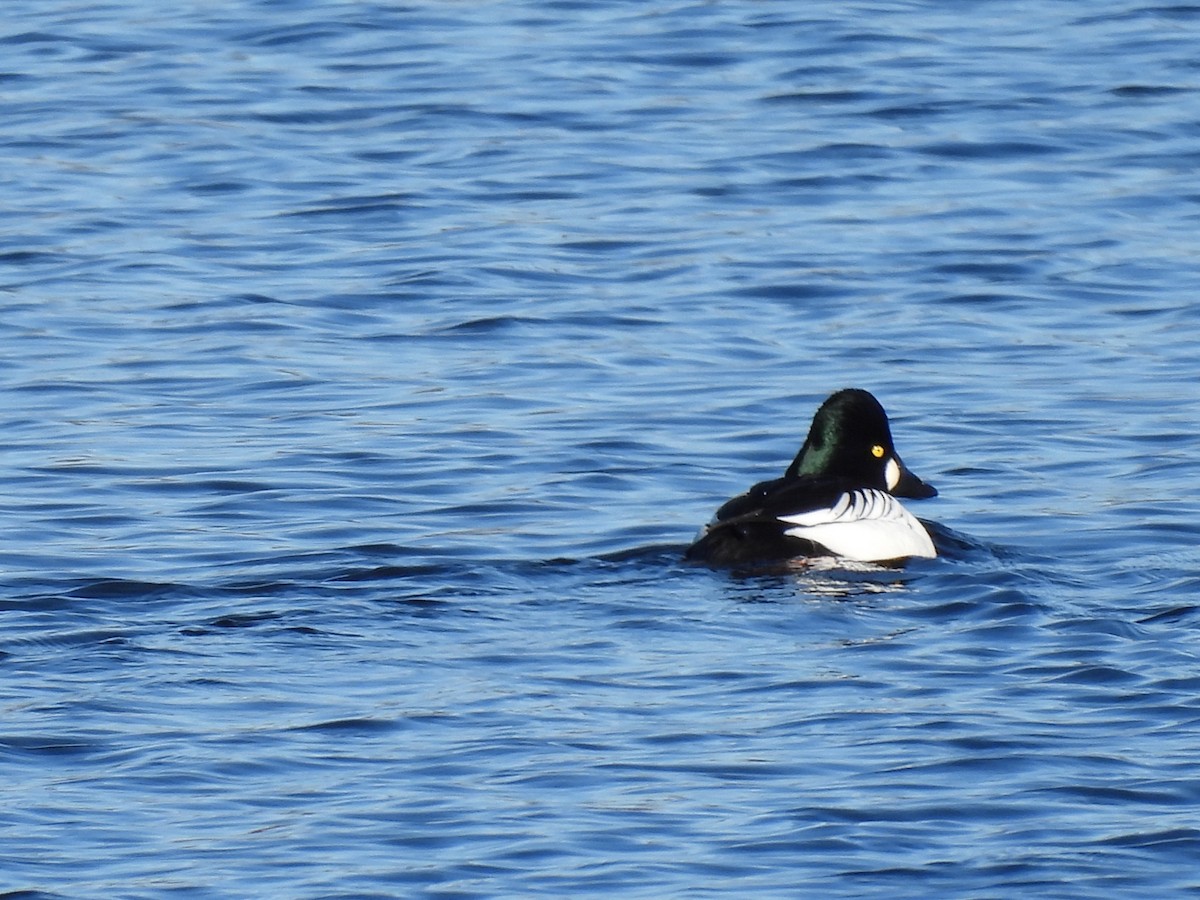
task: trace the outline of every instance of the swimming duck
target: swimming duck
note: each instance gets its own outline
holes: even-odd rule
[[[886,413],[874,395],[862,389],[845,389],[832,394],[817,411],[804,444],[781,478],[762,482],[722,505],[686,552],[687,559],[722,565],[829,556],[864,562],[888,562],[913,557],[934,558],[937,553],[927,530],[896,498],[920,499],[936,496],[937,490],[913,474],[896,454]]]

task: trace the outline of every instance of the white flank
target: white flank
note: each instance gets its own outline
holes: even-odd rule
[[[846,492],[830,507],[778,518],[782,522],[792,526],[784,532],[790,536],[815,541],[838,556],[861,562],[879,562],[910,557],[934,558],[937,554],[928,532],[892,495],[872,488]]]

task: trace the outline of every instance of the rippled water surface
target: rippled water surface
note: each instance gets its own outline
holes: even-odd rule
[[[365,2],[87,3],[15,0],[5,6],[0,59],[3,546],[0,550],[0,894],[25,897],[1168,897],[1200,893],[1200,529],[1197,518],[1200,322],[1200,7],[1099,3],[369,3]],[[942,557],[901,568],[742,575],[683,565],[681,550],[721,501],[788,464],[823,396],[849,384],[874,390],[888,409],[904,460],[942,492],[913,510],[936,523]]]

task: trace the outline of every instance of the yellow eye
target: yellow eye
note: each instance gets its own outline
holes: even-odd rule
[[[871,452],[874,457],[878,459],[883,457],[885,454],[885,450],[883,446],[879,445],[875,445],[871,447]]]

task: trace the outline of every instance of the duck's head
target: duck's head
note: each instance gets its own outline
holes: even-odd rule
[[[844,389],[833,394],[824,402],[815,415],[807,438],[786,473],[787,477],[806,475],[835,476],[855,479],[865,486],[883,489],[897,496],[920,499],[936,496],[936,489],[919,478],[906,467],[895,450],[887,416],[882,406],[870,392],[859,389]]]

